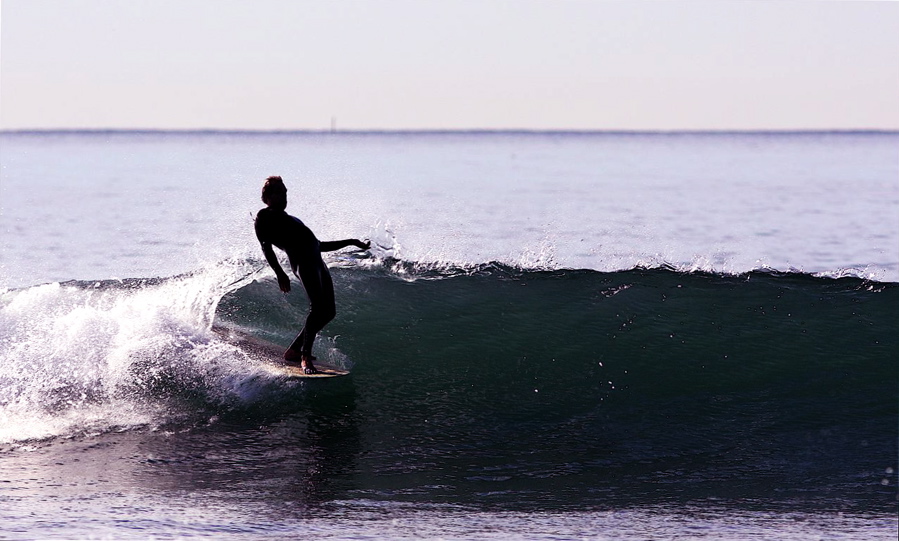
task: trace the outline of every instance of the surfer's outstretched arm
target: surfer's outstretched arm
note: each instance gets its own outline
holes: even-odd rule
[[[263,242],[261,244],[263,252],[267,261],[277,276],[279,287],[282,292],[286,293],[290,291],[290,279],[281,266],[274,251],[271,243]]]
[[[365,250],[370,248],[370,242],[363,242],[357,239],[344,239],[346,240],[330,241],[326,241],[320,242],[320,252],[329,252],[338,250],[348,246],[354,246],[360,249]]]

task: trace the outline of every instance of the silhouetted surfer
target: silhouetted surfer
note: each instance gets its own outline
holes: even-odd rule
[[[290,279],[282,268],[272,247],[277,247],[286,252],[293,272],[302,282],[312,306],[302,330],[283,355],[287,361],[295,361],[299,359],[306,374],[318,372],[313,364],[312,347],[316,335],[336,314],[333,285],[329,271],[321,256],[321,252],[335,251],[348,246],[355,246],[361,249],[369,249],[370,243],[352,239],[324,242],[320,242],[313,233],[301,220],[286,213],[287,199],[287,190],[280,176],[270,176],[262,187],[262,200],[267,206],[258,212],[255,221],[255,231],[266,259],[276,274],[281,292],[290,292]]]

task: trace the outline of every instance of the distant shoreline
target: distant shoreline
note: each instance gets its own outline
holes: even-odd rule
[[[626,136],[663,135],[765,135],[866,135],[899,135],[899,129],[768,129],[746,130],[612,130],[542,129],[343,129],[339,130],[321,129],[173,129],[91,128],[82,129],[70,128],[55,129],[42,128],[40,129],[0,129],[0,135],[192,135],[320,135],[331,136],[354,135],[576,135],[590,136],[599,135]]]

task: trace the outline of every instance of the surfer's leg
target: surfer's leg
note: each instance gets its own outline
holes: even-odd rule
[[[311,356],[313,343],[317,334],[336,316],[336,310],[332,280],[328,272],[325,268],[317,282],[318,288],[314,294],[310,294],[311,308],[302,334],[303,340],[301,352]]]
[[[283,355],[286,361],[293,362],[301,362],[304,350],[303,348],[306,341],[307,330],[309,327],[309,318],[311,315],[311,310],[303,327]],[[312,299],[320,281],[315,275],[317,273],[304,272],[298,268],[293,268],[295,275],[300,279],[308,298]],[[307,356],[311,357],[311,350]]]
[[[299,362],[301,359],[301,354],[302,346],[305,340],[305,325],[302,331],[298,334],[285,352],[284,355],[285,360],[292,362]]]
[[[334,318],[336,311],[332,280],[326,267],[312,276],[306,275],[301,277],[310,301],[310,310],[303,328],[285,354],[285,359],[294,361],[300,360],[304,368],[314,372],[315,369],[311,361],[316,360],[312,355],[313,343],[318,332],[322,330],[326,324]]]

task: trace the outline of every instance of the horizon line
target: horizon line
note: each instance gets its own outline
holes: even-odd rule
[[[899,128],[814,128],[696,129],[576,129],[554,128],[545,129],[535,128],[440,128],[356,129],[270,129],[248,128],[8,128],[0,128],[0,134],[35,134],[173,134],[196,135],[208,134],[287,135],[295,134],[338,135],[408,134],[412,135],[443,134],[596,134],[622,135],[659,134],[843,134],[892,134],[899,133]]]

